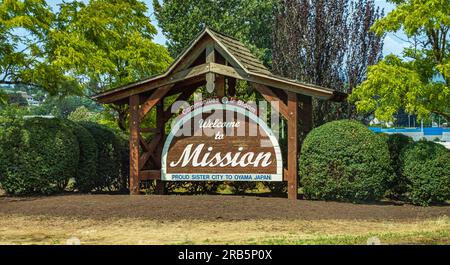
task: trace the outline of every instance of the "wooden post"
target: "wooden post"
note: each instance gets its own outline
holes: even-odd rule
[[[215,78],[215,83],[216,95],[220,98],[224,97],[225,95],[225,80],[224,76],[220,75],[216,75]]]
[[[287,163],[288,169],[288,198],[293,200],[297,199],[298,182],[297,173],[297,159],[298,159],[297,155],[298,151],[297,146],[297,127],[298,111],[298,107],[297,94],[293,92],[287,92],[288,98],[288,113],[289,117],[288,122],[288,159]]]
[[[206,51],[206,63],[214,63],[215,61],[215,53],[214,44],[209,44],[206,48],[205,53]],[[213,73],[207,73],[206,76],[206,80],[207,82],[206,87],[208,92],[211,93],[215,90],[215,74]]]
[[[139,94],[129,96],[129,103],[130,121],[129,123],[130,131],[130,178],[129,183],[130,195],[139,195],[139,188],[140,184],[139,179],[139,158],[140,160],[139,151],[139,143],[140,127],[139,104]]]
[[[157,103],[156,107],[157,113],[157,128],[159,129],[159,133],[161,137],[160,143],[156,151],[158,157],[158,161],[161,161],[162,152],[163,148],[163,144],[165,140],[165,125],[164,104],[164,98],[160,98],[162,99]],[[156,194],[164,195],[165,191],[165,187],[164,183],[160,180],[156,180]]]

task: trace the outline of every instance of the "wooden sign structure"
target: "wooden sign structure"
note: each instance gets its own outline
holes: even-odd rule
[[[177,181],[282,181],[283,166],[281,150],[276,137],[269,127],[257,114],[252,108],[244,108],[242,104],[236,104],[237,100],[224,98],[222,103],[218,100],[208,102],[181,115],[174,124],[164,146],[162,156],[162,180]]]
[[[310,131],[312,127],[312,108],[311,97],[315,97],[325,100],[342,101],[346,95],[327,88],[303,83],[274,75],[239,41],[205,27],[191,43],[187,49],[172,63],[165,73],[134,83],[95,95],[93,99],[105,104],[129,105],[130,141],[130,194],[140,194],[140,181],[155,179],[160,193],[163,193],[161,166],[164,140],[166,139],[165,124],[172,116],[171,105],[165,104],[165,97],[176,95],[177,100],[186,100],[200,87],[206,86],[209,91],[214,91],[219,98],[226,96],[231,97],[235,96],[237,79],[246,81],[269,102],[278,101],[278,110],[282,118],[286,120],[287,124],[288,147],[286,160],[288,168],[283,168],[283,180],[288,182],[288,199],[297,199],[298,180],[297,165],[299,150],[298,134]],[[141,128],[141,122],[152,109],[156,109],[157,123],[155,128]]]

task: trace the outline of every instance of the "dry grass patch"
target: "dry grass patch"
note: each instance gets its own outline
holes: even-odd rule
[[[382,242],[391,244],[402,243],[450,244],[450,219],[445,217],[423,220],[399,221],[381,221],[317,220],[313,221],[301,220],[265,220],[243,221],[160,221],[130,218],[97,220],[91,219],[75,219],[64,217],[1,215],[0,220],[0,244],[65,244],[67,239],[74,237],[80,238],[82,244],[248,244],[365,244],[368,237],[375,236],[380,238]]]

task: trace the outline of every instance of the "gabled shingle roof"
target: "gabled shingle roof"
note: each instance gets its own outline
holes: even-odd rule
[[[146,79],[104,92],[93,96],[93,99],[107,103],[114,103],[114,101],[103,100],[112,95],[123,94],[122,98],[117,96],[113,97],[117,100],[128,97],[128,89],[133,94],[144,92],[142,89],[137,92],[133,89],[137,87],[150,86],[149,90],[153,89],[150,84],[154,82],[158,82],[165,78],[169,77],[180,62],[187,57],[188,57],[194,48],[203,38],[208,37],[214,41],[216,46],[220,46],[225,53],[227,53],[227,57],[231,58],[235,62],[230,62],[238,66],[240,71],[245,72],[245,75],[253,77],[267,79],[271,84],[276,83],[280,89],[284,89],[298,93],[315,96],[319,96],[324,99],[341,100],[347,95],[335,91],[331,89],[315,85],[303,83],[295,80],[289,79],[272,74],[251,52],[243,43],[236,39],[218,32],[206,27],[173,62],[163,74],[150,77]]]
[[[251,52],[243,43],[235,39],[217,32],[216,31],[210,30],[214,35],[239,62],[249,71],[258,73],[271,75],[271,73]]]

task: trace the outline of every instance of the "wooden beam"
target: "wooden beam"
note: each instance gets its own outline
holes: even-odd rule
[[[101,96],[101,95],[95,98],[97,100],[101,103],[107,104],[108,103],[112,103],[116,101],[130,96],[134,94],[140,94],[166,85],[173,84],[183,81],[183,82],[187,80],[192,79],[198,78],[205,75],[206,73],[210,72],[209,68],[209,64],[203,64],[201,65],[195,66],[179,72],[174,73],[168,76],[159,78],[136,86],[125,90],[120,90],[115,93],[109,95]]]
[[[215,74],[215,83],[216,95],[220,98],[221,98],[225,96],[225,80],[224,76]]]
[[[150,151],[148,146],[146,142],[145,143],[145,139],[142,137],[143,136],[139,134],[139,141],[141,148],[145,151],[143,152],[147,152]]]
[[[189,99],[189,98],[198,88],[197,86],[193,86],[189,88],[186,88],[177,98],[173,103],[177,102],[178,101],[185,101]],[[164,123],[168,121],[172,115],[172,105],[168,106],[166,110],[164,112]]]
[[[161,101],[157,104],[156,109],[157,113],[156,118],[156,123],[157,129],[158,127],[160,131],[159,133],[161,137],[160,143],[155,147],[154,156],[155,163],[157,163],[159,168],[161,165],[161,161],[163,146],[163,144],[165,140],[165,127],[164,106],[164,101]],[[165,194],[165,186],[163,182],[159,180],[156,180],[156,185],[155,189],[156,194],[162,195]]]
[[[264,85],[255,83],[251,83],[254,88],[263,96],[268,103],[271,103],[275,101],[279,102],[277,107],[276,104],[272,105],[283,117],[287,119],[289,118],[288,109],[285,103],[268,87]]]
[[[298,107],[297,94],[292,92],[288,92],[288,110],[289,118],[287,119],[288,125],[288,159],[287,163],[289,176],[288,179],[288,198],[294,200],[298,199],[297,198],[298,187],[297,168],[298,151],[297,146],[297,131]]]
[[[199,79],[194,82],[182,82],[178,83],[170,90],[168,94],[165,95],[167,96],[165,97],[174,95],[179,94],[190,88],[195,87],[196,89],[202,86],[206,85],[206,79],[204,74],[201,79]],[[190,79],[193,80],[195,79]]]
[[[139,160],[139,137],[140,133],[139,129],[140,125],[139,110],[139,95],[134,95],[130,97],[129,101],[130,123],[129,121],[130,133],[130,140],[129,146],[130,144],[130,176],[129,185],[131,195],[135,195],[139,194],[139,173],[140,169]]]
[[[216,51],[229,63],[227,64],[231,64],[233,67],[243,71],[244,70],[243,66],[238,60],[231,56],[231,54],[225,50],[227,48],[223,47],[217,43],[216,42],[215,47]]]
[[[148,148],[149,151],[143,153],[139,158],[139,170],[141,170],[145,165],[145,164],[148,160],[153,154],[154,151],[158,144],[160,144],[161,139],[161,135],[160,134],[156,134],[149,144],[147,144]]]
[[[149,111],[152,108],[159,102],[163,99],[163,98],[173,86],[172,84],[168,84],[170,85],[163,86],[154,91],[150,97],[141,105],[141,108],[139,114],[141,121]]]
[[[209,93],[212,93],[215,89],[215,74],[213,73],[208,72],[206,75],[206,79],[207,83],[206,84],[206,88]],[[214,48],[214,44],[211,44],[207,46],[205,51],[206,53],[206,63],[214,63],[215,61],[215,55]]]
[[[278,88],[284,90],[316,97],[327,100],[333,97],[333,91],[324,90],[319,88],[314,88],[306,85],[302,85],[293,81],[282,79],[275,77],[266,76],[255,73],[246,73],[245,71],[241,70],[228,66],[215,63],[210,63],[210,71],[214,73],[247,81],[251,82],[265,85],[271,87]]]
[[[271,87],[271,89],[276,96],[280,99],[281,99],[283,103],[287,104],[287,96],[286,91],[278,88],[275,88]]]
[[[176,71],[184,70],[192,65],[197,59],[200,56],[204,53],[207,46],[212,44],[213,42],[211,38],[203,38],[193,46],[190,52],[191,53],[186,54],[186,56],[180,60],[176,66],[171,70],[174,72],[178,72]]]
[[[144,170],[140,172],[139,179],[143,181],[144,180],[160,180],[161,178],[161,171],[159,170]]]

